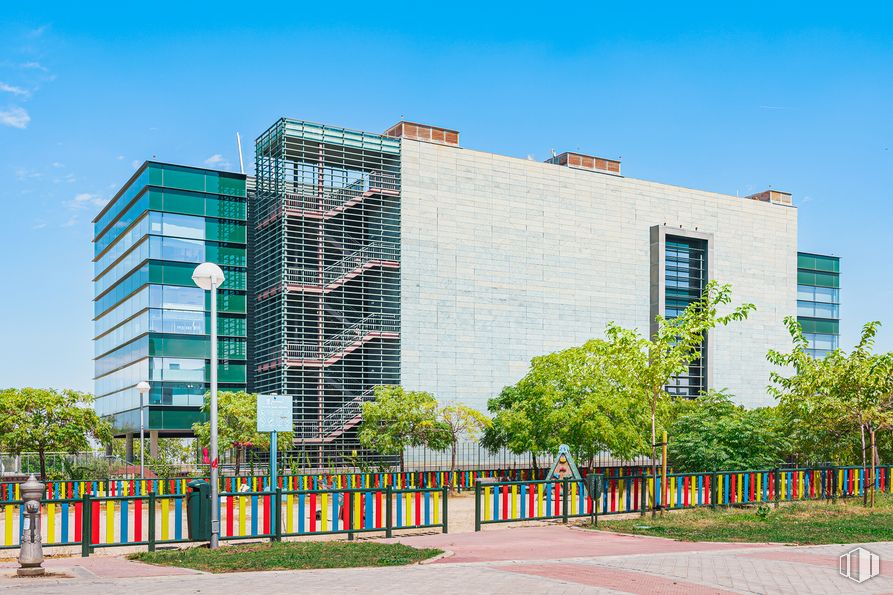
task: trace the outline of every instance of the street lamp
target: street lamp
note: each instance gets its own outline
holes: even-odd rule
[[[195,268],[192,278],[198,287],[206,291],[210,291],[210,399],[210,450],[211,468],[210,472],[211,494],[211,533],[210,548],[217,548],[219,544],[220,523],[219,515],[218,476],[217,413],[217,378],[218,374],[217,347],[217,307],[216,290],[225,280],[223,272],[218,265],[206,261]]]
[[[150,384],[145,381],[141,381],[135,386],[140,395],[140,480],[144,479],[144,433],[145,429],[144,416],[144,397],[150,390]]]

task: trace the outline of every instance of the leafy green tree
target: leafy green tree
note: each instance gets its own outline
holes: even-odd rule
[[[670,439],[668,449],[674,468],[680,471],[695,472],[732,469],[757,469],[773,467],[782,462],[782,457],[787,445],[784,431],[773,408],[764,408],[748,410],[733,403],[729,395],[723,392],[711,391],[691,402],[695,405],[683,413],[669,426]]]
[[[269,449],[271,433],[257,431],[257,394],[242,391],[234,392],[226,392],[218,391],[218,443],[226,448],[235,448],[235,475],[239,474],[242,461],[248,448],[254,447],[262,449]],[[210,421],[192,424],[193,431],[200,444],[207,447],[210,443]],[[277,448],[283,451],[293,446],[294,432],[279,432],[277,436]],[[210,393],[206,393],[203,408],[207,415],[210,411]]]
[[[787,376],[777,370],[770,376],[774,385],[770,389],[779,401],[780,409],[786,413],[796,430],[798,450],[802,453],[811,447],[838,460],[847,460],[847,443],[852,444],[858,434],[863,468],[868,467],[868,457],[870,453],[871,478],[878,462],[877,431],[893,429],[893,354],[877,354],[873,352],[874,342],[880,323],[876,321],[865,324],[859,341],[849,354],[839,348],[820,360],[811,358],[807,351],[808,343],[797,320],[789,316],[785,321],[792,336],[794,345],[791,353],[769,352],[768,359],[774,364],[794,370],[794,374]]]
[[[107,445],[112,439],[112,431],[110,425],[96,414],[92,406],[92,395],[69,389],[62,390],[25,387],[18,389],[11,388],[0,391],[0,447],[14,454],[25,452],[37,452],[39,456],[41,477],[46,479],[46,453],[56,451],[75,452],[89,450],[91,446],[90,438]]]
[[[459,404],[450,404],[441,408],[438,412],[438,418],[448,435],[451,452],[451,472],[455,471],[457,464],[457,453],[459,440],[463,438],[476,439],[491,423],[490,419],[482,413],[470,407]]]
[[[648,338],[641,337],[637,331],[628,330],[611,323],[606,331],[609,341],[615,343],[622,342],[628,347],[616,350],[618,362],[628,373],[623,378],[631,383],[626,389],[646,399],[650,415],[652,474],[657,476],[657,437],[660,413],[668,407],[666,403],[670,396],[666,388],[674,376],[684,373],[699,356],[702,345],[708,331],[718,326],[723,326],[746,319],[755,306],[749,302],[728,310],[732,300],[730,285],[710,281],[705,287],[700,298],[689,304],[681,314],[673,318],[667,318],[659,315],[656,320],[657,330]],[[727,310],[725,314],[719,314],[720,308]],[[656,514],[656,506],[651,513]]]
[[[589,461],[590,466],[595,455],[606,450],[618,458],[626,459],[646,451],[647,441],[644,429],[647,425],[646,404],[640,394],[630,389],[633,383],[617,354],[630,347],[625,334],[613,342],[595,338],[581,346],[534,358],[527,374],[514,386],[506,387],[499,396],[489,401],[488,408],[494,416],[493,425],[485,433],[483,444],[492,449],[504,446],[514,453],[531,452],[536,467],[538,455],[556,451],[561,443],[567,444],[578,461]]]
[[[399,455],[401,468],[403,464],[403,453],[406,447],[415,446],[425,446],[434,450],[442,450],[448,447],[451,439],[448,428],[438,417],[438,404],[436,398],[430,393],[418,391],[407,391],[396,385],[375,386],[375,400],[363,404],[362,420],[358,435],[360,443],[367,448],[385,455]]]

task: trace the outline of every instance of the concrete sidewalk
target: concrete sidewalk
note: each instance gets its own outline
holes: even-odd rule
[[[439,547],[453,554],[428,564],[387,568],[240,573],[213,575],[188,570],[155,567],[112,556],[54,559],[47,562],[48,570],[66,573],[74,578],[18,579],[7,578],[15,564],[0,564],[0,590],[66,594],[134,591],[141,593],[192,593],[213,591],[246,593],[343,592],[384,593],[551,593],[664,593],[684,595],[715,593],[893,593],[893,575],[884,574],[883,560],[893,559],[893,542],[867,544],[867,548],[881,557],[881,575],[860,584],[838,575],[838,556],[856,547],[851,545],[799,547],[764,544],[687,543],[648,537],[626,536],[558,526],[494,530],[467,534],[409,536],[392,540],[419,547]]]

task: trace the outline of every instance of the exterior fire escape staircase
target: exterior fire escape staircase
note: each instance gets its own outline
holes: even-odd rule
[[[329,442],[342,435],[349,430],[359,425],[362,419],[362,407],[364,403],[374,400],[374,389],[367,389],[349,400],[335,410],[324,416],[320,421],[305,421],[295,427],[300,441],[308,442]]]

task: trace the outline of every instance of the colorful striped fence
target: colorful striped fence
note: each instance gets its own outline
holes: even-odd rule
[[[311,490],[333,488],[390,488],[399,489],[431,488],[472,489],[477,479],[505,479],[518,481],[542,479],[545,470],[521,469],[491,469],[485,470],[390,472],[363,473],[303,474],[280,476],[277,485],[284,490],[293,489]],[[162,479],[119,479],[52,481],[47,482],[46,500],[80,499],[85,493],[106,496],[164,494],[182,493],[186,491],[186,484],[194,479],[203,479],[207,482],[208,477],[181,477]],[[237,491],[244,482],[253,491],[271,491],[268,476],[241,475],[220,477],[220,491]],[[19,482],[0,482],[0,499],[15,500],[20,498]],[[637,468],[614,467],[596,470],[610,476],[642,472]]]
[[[514,522],[529,520],[559,520],[593,515],[639,513],[650,509],[654,500],[661,509],[679,509],[706,506],[727,506],[818,499],[842,498],[862,496],[868,488],[870,470],[855,467],[824,467],[809,469],[785,469],[708,473],[668,474],[665,486],[661,477],[654,478],[643,474],[606,476],[601,474],[601,492],[590,500],[585,481],[524,481],[479,483],[475,489],[475,526],[478,531],[484,524]],[[881,492],[891,492],[891,467],[878,467],[874,487]]]
[[[226,492],[220,494],[221,540],[264,539],[320,534],[347,534],[350,539],[355,533],[379,531],[390,537],[395,529],[439,528],[447,532],[447,488],[387,489],[370,488],[322,490],[290,490]],[[151,552],[158,545],[195,542],[188,529],[188,492],[177,483],[171,493],[155,494],[94,495],[87,491],[81,498],[46,500],[42,509],[42,539],[45,547],[80,547],[82,556],[87,556],[97,548],[146,545]],[[23,523],[23,508],[21,500],[1,500],[0,505],[0,549],[19,548],[20,530]]]

